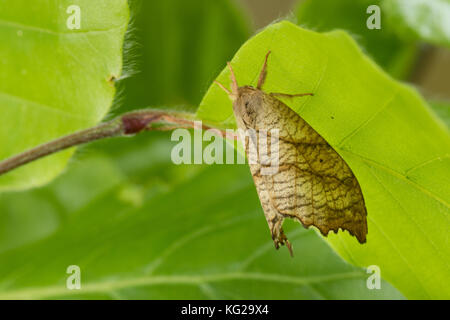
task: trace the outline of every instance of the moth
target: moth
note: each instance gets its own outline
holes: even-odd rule
[[[265,93],[262,89],[266,76],[267,62],[270,50],[265,57],[256,88],[251,86],[239,87],[231,65],[228,61],[231,80],[231,91],[220,83],[216,82],[228,95],[233,104],[233,110],[238,128],[244,131],[251,130],[256,133],[256,138],[264,132],[265,135],[277,128],[278,136],[277,142],[271,142],[263,153],[254,151],[259,147],[251,148],[252,142],[251,135],[243,141],[247,158],[256,156],[257,161],[249,166],[276,249],[286,244],[292,256],[292,247],[282,229],[282,225],[285,218],[297,219],[306,229],[313,225],[326,237],[331,230],[337,233],[339,229],[346,230],[362,244],[366,242],[367,228],[367,212],[360,186],[351,169],[335,150],[305,120],[276,97],[292,97],[313,96],[313,93],[294,94],[274,93]],[[278,157],[278,170],[271,174],[262,174],[266,166],[260,157],[269,155],[271,149]],[[253,137],[254,142],[259,140]]]

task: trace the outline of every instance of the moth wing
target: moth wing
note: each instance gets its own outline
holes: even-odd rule
[[[366,216],[367,214],[361,190],[357,180],[344,160],[324,141],[315,144],[280,140],[280,147],[285,151],[281,154],[289,155],[280,160],[279,172],[271,176],[267,183],[271,192],[271,197],[278,212],[284,216],[296,219],[302,223],[305,227],[316,226],[325,237],[330,230],[336,232],[340,229],[347,230],[362,243],[366,242],[367,227]]]

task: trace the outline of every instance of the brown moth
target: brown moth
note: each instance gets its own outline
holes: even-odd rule
[[[233,103],[233,109],[238,128],[244,131],[253,130],[257,137],[250,135],[244,142],[247,158],[256,157],[257,162],[249,165],[276,249],[285,244],[292,255],[291,245],[283,231],[282,226],[284,218],[292,218],[301,222],[305,229],[312,225],[318,228],[325,237],[331,229],[336,234],[340,228],[346,230],[361,243],[366,243],[367,225],[367,212],[359,183],[346,163],[339,155],[317,132],[296,113],[275,97],[298,97],[308,95],[312,96],[312,93],[300,94],[265,93],[261,89],[265,79],[269,51],[266,56],[256,88],[249,86],[238,86],[232,67],[228,64],[231,74],[231,92],[220,83],[216,82],[228,95]],[[278,139],[274,140],[263,150],[261,146],[251,147],[263,131],[269,137],[273,129],[278,129]],[[268,166],[261,159],[268,156],[270,150],[278,159],[278,170],[272,174],[262,174],[263,170]]]

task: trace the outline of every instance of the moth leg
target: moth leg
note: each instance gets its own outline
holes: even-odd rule
[[[314,96],[314,94],[312,93],[307,93],[295,94],[277,93],[270,93],[271,96],[278,97],[292,98],[297,97],[310,96]]]
[[[266,220],[267,220],[274,244],[276,249],[279,249],[280,245],[285,245],[288,249],[291,256],[292,257],[293,257],[293,253],[292,246],[284,232],[282,228],[282,224],[284,219],[284,217],[277,214],[271,217],[266,216]]]
[[[279,249],[280,245],[286,245],[286,246],[288,249],[291,256],[292,257],[293,257],[293,253],[292,246],[284,232],[282,228],[279,228],[278,234],[274,233],[272,233],[272,236],[274,243],[276,249]]]
[[[276,249],[280,248],[279,247],[279,245],[286,245],[286,246],[288,249],[291,256],[292,258],[293,256],[293,252],[291,243],[289,241],[284,233],[283,229],[281,227],[280,229],[280,233],[278,238],[276,239],[274,239]]]
[[[291,257],[294,257],[292,246],[289,240],[286,238],[285,242],[286,246],[288,249]]]
[[[257,87],[257,89],[261,89],[266,77],[267,71],[266,72],[267,66],[267,62],[269,54],[270,56],[271,51],[268,51],[265,57],[264,63],[262,69],[260,73],[258,82]]]

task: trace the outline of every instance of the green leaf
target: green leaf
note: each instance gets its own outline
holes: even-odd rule
[[[216,73],[222,68],[223,61],[227,61],[239,47],[250,35],[249,29],[242,13],[236,6],[233,1],[225,0],[206,1],[202,0],[167,0],[163,1],[142,1],[142,5],[136,13],[134,36],[139,44],[128,53],[132,56],[138,56],[134,59],[140,69],[138,74],[123,81],[124,97],[121,102],[121,110],[127,110],[152,106],[167,106],[178,105],[197,106]]]
[[[450,128],[450,102],[446,101],[430,101],[429,103],[433,110],[440,119],[445,123],[448,128]]]
[[[369,274],[344,262],[312,231],[299,228],[294,223],[287,225],[295,251],[295,257],[291,258],[286,249],[275,251],[247,165],[174,166],[170,160],[170,135],[151,132],[137,137],[136,146],[131,147],[128,139],[117,139],[103,142],[92,147],[90,155],[70,166],[68,171],[46,187],[20,193],[4,193],[0,195],[0,226],[9,232],[0,234],[0,286],[0,298],[57,299],[89,298],[126,299],[266,299],[402,299],[401,293],[382,280],[381,290],[370,290],[365,286]],[[78,265],[81,269],[81,290],[67,290],[66,285],[68,265]]]
[[[352,39],[345,32],[339,31],[322,34],[302,29],[288,22],[280,22],[267,28],[244,44],[231,61],[239,84],[255,86],[267,50],[272,51],[269,61],[267,78],[264,88],[266,92],[302,93],[313,92],[315,97],[282,99],[328,141],[350,166],[361,185],[368,212],[368,235],[366,244],[361,245],[347,233],[330,234],[327,241],[346,260],[358,266],[378,265],[384,278],[389,281],[408,298],[450,298],[450,291],[447,285],[450,281],[449,205],[450,193],[450,142],[448,130],[430,111],[428,106],[415,90],[392,79],[363,54]],[[197,113],[200,118],[227,127],[235,127],[231,103],[225,93],[216,85],[212,85],[203,100]],[[225,69],[216,79],[229,86],[229,71]]]
[[[450,47],[450,0],[382,0],[382,9],[386,14],[391,24],[395,24],[395,28],[400,35],[418,39],[434,44],[449,47]]]
[[[381,29],[368,29],[366,23],[370,15],[367,12],[367,8],[371,5],[381,5],[382,0],[307,0],[301,2],[297,10],[297,14],[298,24],[317,31],[329,31],[337,29],[345,30],[350,33],[357,42],[365,51],[369,55],[381,66],[388,72],[395,77],[400,78],[404,78],[408,77],[416,59],[417,51],[417,46],[415,41],[398,36],[395,30],[395,25],[387,25],[384,19],[385,9],[381,14]]]
[[[110,108],[115,92],[114,83],[111,79],[120,77],[122,66],[122,48],[124,35],[127,28],[129,13],[127,0],[101,0],[97,1],[83,0],[73,1],[65,0],[59,1],[37,0],[31,6],[28,0],[2,1],[0,3],[0,93],[0,159],[4,159],[40,144],[61,136],[96,124],[103,118]],[[74,150],[69,150],[38,161],[0,177],[0,190],[22,189],[42,185],[57,176],[64,168]],[[81,29],[68,30],[67,19],[73,14],[66,11],[70,5],[78,5],[80,9]]]

